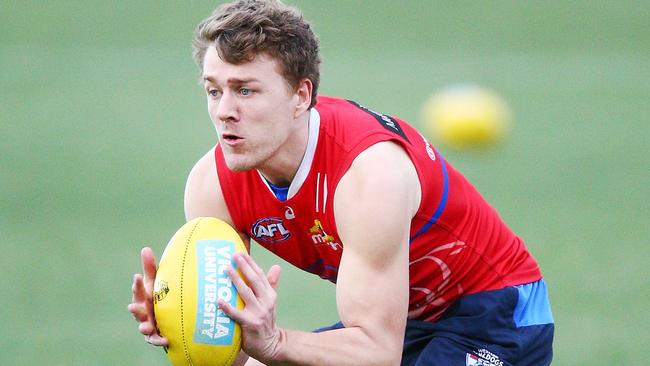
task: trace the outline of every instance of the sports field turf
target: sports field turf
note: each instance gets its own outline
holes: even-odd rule
[[[484,193],[539,260],[549,286],[556,324],[555,365],[647,365],[650,336],[650,140],[650,1],[447,2],[374,0],[369,2],[296,0],[321,37],[323,56],[321,93],[344,97],[418,124],[421,104],[432,91],[449,83],[474,82],[496,89],[507,99],[515,113],[515,129],[506,144],[486,152],[457,152],[441,147],[442,153]],[[139,248],[148,243],[160,254],[170,236],[183,222],[182,198],[185,178],[192,165],[215,141],[189,50],[192,28],[213,9],[213,1],[3,1],[0,5],[0,351],[0,365],[145,365],[166,363],[164,352],[144,344],[127,309],[132,273],[139,270]],[[332,286],[284,266],[278,317],[280,324],[307,330],[337,321]],[[277,260],[254,246],[253,253],[267,267]]]

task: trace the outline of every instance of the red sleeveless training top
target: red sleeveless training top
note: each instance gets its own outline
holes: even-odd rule
[[[320,96],[310,119],[313,153],[311,162],[309,148],[298,174],[305,181],[283,202],[277,199],[258,171],[232,172],[226,166],[221,148],[217,144],[215,151],[217,170],[224,197],[235,227],[275,254],[296,266],[335,283],[341,256],[346,244],[339,240],[333,209],[333,198],[338,183],[358,154],[379,141],[393,141],[402,146],[410,157],[419,175],[422,192],[421,205],[410,227],[410,293],[409,318],[433,321],[455,300],[461,295],[533,282],[542,278],[537,264],[526,248],[524,242],[507,227],[498,214],[463,176],[447,163],[420,133],[402,120],[375,112],[350,101]]]

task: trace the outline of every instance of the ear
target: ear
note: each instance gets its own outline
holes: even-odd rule
[[[296,89],[295,94],[297,101],[294,114],[294,118],[296,118],[303,113],[308,110],[312,100],[312,95],[313,85],[310,79],[305,78],[301,80]]]

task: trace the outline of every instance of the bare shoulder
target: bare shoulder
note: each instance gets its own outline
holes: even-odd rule
[[[199,159],[190,172],[186,182],[184,204],[186,219],[189,220],[196,217],[207,216],[219,218],[231,224],[232,222],[226,205],[223,196],[217,173],[213,149],[212,149]]]
[[[354,161],[337,186],[334,198],[334,213],[341,238],[346,244],[361,245],[368,243],[378,243],[376,236],[386,238],[390,246],[400,244],[408,233],[410,222],[419,208],[421,197],[421,188],[416,169],[408,154],[399,144],[392,142],[380,142],[363,151]]]
[[[414,215],[419,206],[421,197],[421,188],[416,169],[407,152],[397,142],[385,141],[372,145],[357,156],[342,179],[336,194],[340,192],[342,196],[356,197],[374,195],[388,199],[393,198],[407,204],[406,210]]]
[[[407,153],[402,146],[395,142],[389,141],[385,141],[374,144],[363,151],[353,160],[352,168],[356,166],[369,167],[373,168],[375,164],[383,165],[388,164],[393,167],[398,167],[407,168],[413,165]]]

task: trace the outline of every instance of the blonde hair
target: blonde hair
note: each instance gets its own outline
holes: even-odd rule
[[[278,0],[238,0],[220,6],[207,18],[197,26],[193,39],[193,58],[202,70],[204,57],[208,47],[215,47],[221,59],[229,63],[238,64],[251,61],[259,54],[264,53],[278,61],[282,69],[281,74],[292,88],[297,88],[301,80],[308,79],[313,83],[311,107],[315,105],[320,76],[319,66],[321,61],[319,54],[319,42],[310,25],[303,17],[299,10],[284,4]]]

